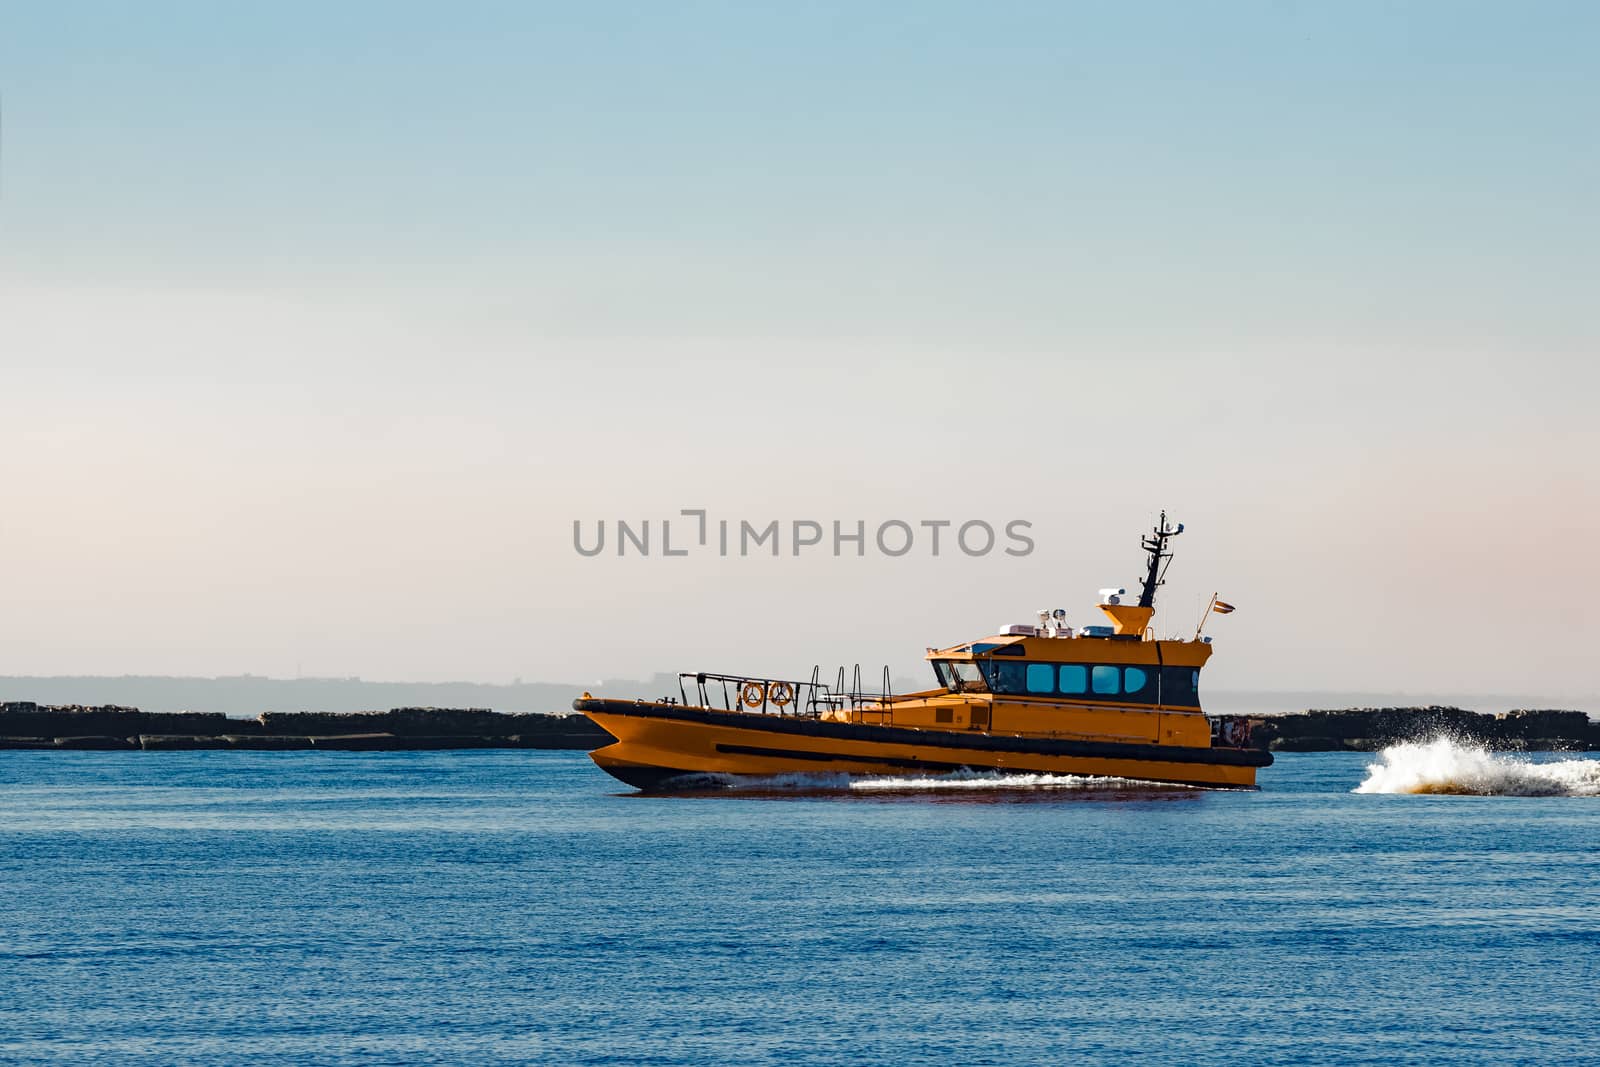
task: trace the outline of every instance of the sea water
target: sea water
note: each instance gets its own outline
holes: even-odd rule
[[[1596,1062],[1600,1046],[1600,763],[1578,758],[1513,759],[1442,741],[1379,754],[1286,754],[1262,773],[1260,793],[1148,788],[1120,780],[971,775],[858,783],[824,776],[779,779],[715,795],[641,798],[597,770],[582,753],[504,751],[429,753],[0,753],[0,1062],[181,1064],[582,1063],[586,1064],[1143,1062],[1204,1064]]]

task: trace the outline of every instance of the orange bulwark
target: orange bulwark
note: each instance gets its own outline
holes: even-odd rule
[[[1270,754],[1249,748],[1247,722],[1208,718],[1199,706],[1198,675],[1212,652],[1210,639],[1156,640],[1150,628],[1155,591],[1164,577],[1168,540],[1183,529],[1169,527],[1164,517],[1142,544],[1150,558],[1138,604],[1122,604],[1123,589],[1101,590],[1101,608],[1113,624],[1068,628],[1062,611],[1040,613],[1040,625],[1009,626],[1006,633],[927,653],[939,687],[906,695],[862,694],[859,682],[844,692],[843,675],[830,687],[814,669],[809,682],[702,673],[680,675],[680,700],[626,701],[584,696],[573,704],[618,739],[591,756],[602,769],[639,790],[702,788],[735,780],[799,773],[897,776],[972,771],[1108,777],[1205,787],[1254,788],[1257,768],[1272,764]]]

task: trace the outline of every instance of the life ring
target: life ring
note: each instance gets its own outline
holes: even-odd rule
[[[760,682],[751,681],[744,684],[741,690],[741,702],[748,707],[753,708],[761,706],[766,701],[766,686]]]
[[[787,682],[778,681],[770,683],[768,687],[768,697],[774,705],[780,708],[787,706],[793,700],[794,694],[793,687]]]

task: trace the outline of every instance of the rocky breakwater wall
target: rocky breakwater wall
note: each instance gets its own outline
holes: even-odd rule
[[[1581,711],[1549,709],[1518,709],[1499,714],[1477,712],[1450,706],[1318,710],[1251,718],[1251,744],[1255,747],[1288,752],[1325,751],[1375,751],[1393,743],[1446,736],[1503,750],[1552,751],[1600,749],[1600,726]]]
[[[332,749],[373,751],[484,748],[595,749],[611,742],[611,736],[584,716],[572,714],[504,714],[485,709],[405,708],[360,713],[266,712],[254,719],[236,719],[212,712],[149,713],[128,706],[49,706],[26,702],[0,703],[0,749],[149,750],[235,749],[248,750]]]

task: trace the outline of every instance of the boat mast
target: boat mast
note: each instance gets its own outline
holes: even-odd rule
[[[1166,569],[1170,564],[1172,553],[1166,548],[1169,539],[1183,532],[1184,526],[1179,522],[1174,528],[1168,525],[1166,514],[1163,509],[1158,524],[1151,533],[1142,538],[1141,545],[1149,556],[1138,605],[1142,608],[1153,608],[1156,589],[1163,584]]]

